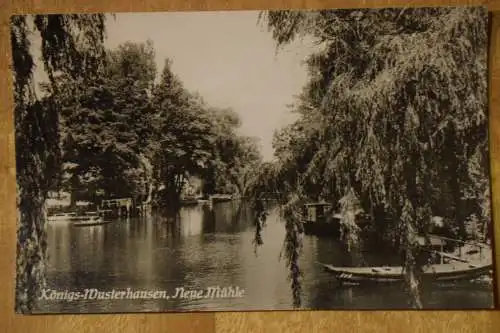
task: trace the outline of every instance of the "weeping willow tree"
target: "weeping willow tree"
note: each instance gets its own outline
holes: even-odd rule
[[[40,289],[44,283],[44,266],[46,255],[46,233],[44,205],[49,191],[53,188],[59,177],[60,167],[59,132],[58,128],[57,77],[61,75],[69,75],[75,79],[85,77],[90,79],[97,71],[100,66],[104,51],[103,44],[104,40],[105,20],[104,15],[36,15],[32,16],[14,16],[11,21],[11,41],[13,60],[16,154],[18,207],[16,295],[16,312],[31,312]],[[41,63],[49,81],[50,97],[37,97],[34,76],[35,67],[38,62],[37,56],[40,56]],[[38,39],[39,44],[31,43]]]
[[[256,182],[254,195],[272,189],[281,193],[279,199],[284,206],[287,233],[285,246],[295,299],[300,293],[298,258],[300,251],[300,208],[305,201],[322,199],[332,202],[335,209],[339,206],[344,217],[341,222],[346,242],[352,243],[359,239],[353,211],[358,206],[373,217],[381,231],[393,230],[392,238],[386,239],[400,249],[411,305],[417,308],[422,307],[420,282],[421,264],[417,262],[417,234],[427,234],[432,215],[441,215],[463,227],[464,221],[474,214],[487,224],[490,220],[489,197],[487,111],[487,11],[483,8],[406,8],[400,9],[317,11],[273,11],[261,14],[279,48],[302,36],[312,37],[318,44],[318,51],[308,58],[309,81],[292,109],[300,116],[296,122],[277,133],[274,145],[278,162],[267,168]]]

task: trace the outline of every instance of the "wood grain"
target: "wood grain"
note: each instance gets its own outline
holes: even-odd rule
[[[143,11],[248,9],[381,7],[410,5],[419,6],[444,5],[486,5],[493,12],[492,35],[490,58],[490,109],[491,163],[493,188],[494,220],[499,221],[500,195],[500,23],[500,0],[482,1],[453,0],[447,1],[418,0],[413,1],[397,0],[330,0],[214,0],[210,1],[156,0],[104,0],[30,0],[12,1],[0,0],[0,222],[0,331],[11,332],[134,332],[252,332],[384,332],[498,332],[500,328],[500,314],[496,311],[421,311],[366,312],[346,311],[253,312],[172,314],[60,315],[43,315],[31,316],[15,315],[13,309],[14,286],[16,213],[15,204],[15,167],[10,62],[10,51],[8,21],[9,15],[24,13],[109,12]],[[500,241],[500,227],[495,230],[496,238]],[[497,264],[500,242],[496,242]]]

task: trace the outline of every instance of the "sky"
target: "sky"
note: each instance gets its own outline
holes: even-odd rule
[[[220,12],[132,13],[118,14],[107,22],[108,38],[105,44],[111,49],[126,41],[139,42],[152,41],[156,52],[156,63],[160,74],[167,57],[173,61],[172,69],[180,78],[188,90],[200,93],[208,104],[217,107],[231,107],[239,114],[242,120],[241,134],[260,138],[261,151],[265,160],[271,160],[273,153],[271,144],[274,130],[292,122],[294,118],[287,106],[294,101],[294,96],[300,93],[307,80],[307,73],[303,61],[312,51],[312,43],[304,40],[299,40],[277,52],[275,43],[267,29],[258,23],[258,11],[241,11],[237,12]]]

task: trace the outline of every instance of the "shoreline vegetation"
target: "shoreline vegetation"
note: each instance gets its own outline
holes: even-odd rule
[[[441,216],[456,238],[465,239],[467,222],[479,225],[486,239],[491,238],[491,226],[487,115],[487,11],[483,8],[406,8],[369,10],[278,11],[262,12],[258,24],[266,26],[276,42],[277,50],[296,39],[306,36],[315,39],[322,48],[307,59],[309,81],[291,109],[298,117],[295,122],[276,131],[273,142],[275,161],[265,163],[260,155],[258,139],[237,134],[241,121],[234,110],[217,108],[207,104],[199,94],[186,90],[167,58],[158,81],[154,46],[150,41],[123,44],[112,51],[104,48],[107,15],[102,14],[13,16],[11,24],[15,100],[16,152],[19,218],[17,257],[16,312],[29,312],[44,282],[44,266],[46,258],[46,202],[51,192],[71,192],[71,208],[79,201],[95,202],[110,198],[131,197],[135,203],[147,203],[158,209],[179,209],[182,199],[197,194],[204,198],[222,193],[249,199],[256,214],[255,250],[264,242],[261,235],[267,217],[265,200],[274,198],[281,205],[286,231],[283,252],[289,271],[295,306],[300,307],[300,266],[303,207],[308,202],[329,202],[333,208],[326,216],[341,216],[341,238],[349,249],[363,243],[363,236],[356,222],[356,212],[363,212],[373,219],[378,243],[400,250],[410,305],[422,309],[418,235],[429,235],[433,216]],[[42,62],[49,81],[41,86],[42,96],[35,95],[33,72],[36,60],[31,52],[30,33],[40,36]]]

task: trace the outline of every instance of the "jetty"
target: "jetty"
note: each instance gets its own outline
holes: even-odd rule
[[[102,213],[105,218],[111,218],[130,217],[133,212],[133,202],[132,198],[119,198],[113,199],[102,200],[99,207],[99,211]]]

